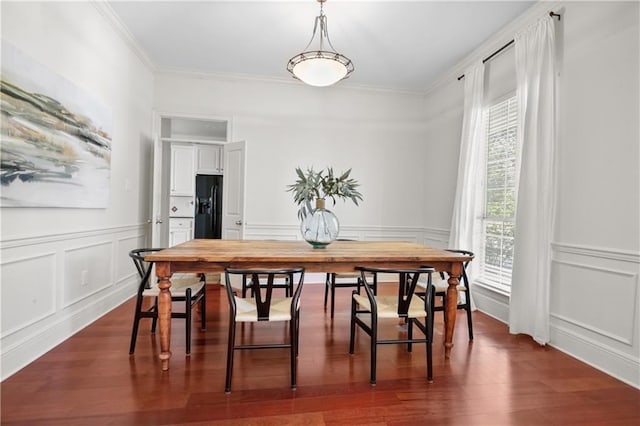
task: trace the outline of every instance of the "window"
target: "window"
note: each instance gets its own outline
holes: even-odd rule
[[[517,102],[514,96],[489,107],[485,114],[487,150],[486,149],[485,192],[484,208],[482,216],[482,226],[484,246],[482,252],[482,266],[481,281],[506,291],[510,291],[513,257],[515,221],[516,175],[517,127]]]

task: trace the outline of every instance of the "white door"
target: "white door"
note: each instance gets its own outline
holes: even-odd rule
[[[153,159],[153,185],[152,218],[151,217],[152,229],[152,238],[151,245],[155,248],[162,248],[168,246],[168,221],[168,209],[164,207],[168,205],[166,186],[164,183],[165,178],[163,173],[165,160],[163,154],[163,141],[158,137],[154,138]]]
[[[222,228],[222,239],[230,239],[241,240],[244,236],[244,191],[245,169],[245,153],[246,145],[245,141],[224,144],[223,160],[224,158],[223,197]]]

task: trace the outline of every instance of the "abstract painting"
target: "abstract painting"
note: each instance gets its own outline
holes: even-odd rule
[[[109,201],[111,145],[111,111],[69,81],[38,63],[6,42],[2,41],[0,104],[1,108],[0,155],[0,207],[58,207],[81,208],[107,208]]]

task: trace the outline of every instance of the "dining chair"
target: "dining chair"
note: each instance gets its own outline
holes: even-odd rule
[[[160,291],[156,284],[156,279],[152,280],[153,262],[145,261],[145,256],[161,250],[161,248],[140,248],[129,251],[129,255],[133,260],[140,278],[137,291],[134,319],[129,353],[133,354],[135,350],[139,324],[142,318],[152,318],[151,333],[155,333],[158,317],[158,296]],[[191,350],[191,337],[192,309],[200,302],[201,328],[203,332],[206,328],[206,279],[204,274],[195,275],[191,274],[176,274],[171,280],[171,292],[172,302],[184,302],[184,312],[174,312],[172,309],[171,318],[185,318],[186,336],[186,354],[189,355]],[[143,308],[144,298],[153,298],[153,304],[148,308]]]
[[[467,318],[469,340],[473,340],[472,308],[471,305],[471,291],[467,273],[467,268],[470,262],[475,256],[473,252],[465,250],[453,249],[447,249],[447,251],[460,254],[471,257],[471,259],[464,262],[460,281],[457,287],[458,295],[458,299],[457,310],[465,310]],[[434,294],[435,298],[440,298],[441,304],[437,305],[434,304],[434,311],[442,311],[444,316],[445,326],[446,326],[447,317],[446,313],[448,282],[444,273],[441,272],[434,275],[432,282],[434,289]],[[420,280],[418,284],[424,288],[425,284],[425,280]]]
[[[226,268],[225,273],[225,282],[230,308],[225,389],[226,394],[231,392],[234,352],[238,350],[278,348],[290,348],[290,356],[291,388],[295,390],[297,386],[296,381],[297,372],[296,367],[298,350],[299,328],[300,296],[304,278],[304,268],[292,268],[275,270],[253,269],[236,269]],[[289,338],[287,342],[236,344],[236,323],[248,323],[270,322],[289,322]],[[299,279],[291,295],[283,297],[273,297],[274,282],[278,276],[289,276],[293,287],[293,278],[295,274],[299,274]],[[233,275],[249,276],[253,284],[253,297],[239,297],[231,284]],[[251,338],[257,336],[260,332],[259,328],[252,331]]]
[[[363,267],[358,267],[364,284],[365,294],[361,295],[354,290],[352,294],[352,301],[350,331],[350,344],[349,353],[353,355],[355,348],[355,337],[356,325],[370,336],[370,384],[375,385],[376,379],[377,346],[387,344],[407,344],[407,351],[411,352],[413,343],[424,343],[426,347],[427,380],[431,383],[433,379],[432,356],[433,324],[433,289],[431,281],[431,275],[435,270],[430,267],[423,267],[411,269],[398,269]],[[376,275],[381,273],[398,275],[398,284],[396,294],[386,295],[374,295],[371,287],[367,283],[369,274]],[[379,339],[379,321],[387,319],[403,319],[406,324],[406,332],[394,339]],[[417,283],[421,275],[426,275],[425,298],[420,297],[416,293]],[[417,338],[413,336],[413,324],[424,334],[424,338]],[[420,318],[425,319],[421,323]]]
[[[343,273],[327,272],[325,279],[324,302],[324,307],[326,310],[329,293],[331,302],[330,307],[331,318],[334,319],[335,303],[335,288],[357,288],[359,294],[362,283],[359,272],[349,272]],[[374,294],[377,294],[377,277],[373,275],[371,282]],[[335,241],[355,241],[352,239],[338,239]]]
[[[335,304],[335,288],[357,288],[359,293],[360,293],[359,289],[362,284],[361,278],[359,272],[349,273],[339,273],[331,272],[327,274],[326,272],[324,298],[324,306],[326,310],[329,292],[330,294],[330,314],[332,319],[334,318]],[[374,293],[377,294],[377,277],[373,276],[370,282]]]

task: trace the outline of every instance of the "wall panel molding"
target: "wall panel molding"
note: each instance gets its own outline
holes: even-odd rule
[[[135,291],[136,283],[132,282],[128,285],[120,287],[117,292],[108,293],[99,298],[91,299],[90,303],[84,305],[81,310],[48,319],[37,330],[25,335],[10,345],[2,344],[0,380],[4,380],[65,340],[69,337],[93,322],[98,318],[128,300]]]
[[[417,242],[422,242],[429,239],[439,241],[448,239],[449,231],[441,229],[416,227],[388,226],[341,226],[340,231],[340,238],[344,238],[364,240],[399,240]],[[299,225],[246,224],[245,229],[245,239],[274,239],[301,240]]]
[[[2,261],[2,312],[14,323],[6,322],[9,327],[0,337],[1,380],[3,380],[135,294],[137,287],[136,273],[128,256],[129,246],[138,246],[146,241],[147,223],[142,224],[112,227],[61,234],[19,238],[3,241],[0,245],[0,253]],[[43,310],[30,309],[29,303],[39,305],[47,301],[50,306]],[[47,259],[49,266],[41,264],[37,259]],[[33,266],[33,258],[40,263]],[[118,276],[118,283],[113,279]]]
[[[637,312],[638,288],[638,274],[625,271],[613,268],[596,266],[578,262],[564,261],[553,259],[551,264],[562,265],[571,268],[581,270],[589,270],[607,274],[616,275],[627,279],[629,288],[627,293],[617,285],[617,296],[628,303],[628,308],[623,310],[630,313],[630,317],[628,323],[632,323],[633,319],[633,313]],[[595,324],[589,324],[567,315],[552,311],[549,316],[581,328],[620,342],[630,346],[633,344],[633,335],[634,331],[632,326],[627,335],[622,335],[604,329],[599,327]],[[602,291],[603,283],[598,283],[598,292]],[[601,314],[606,316],[605,308],[603,305]],[[613,308],[618,310],[622,307],[618,305]],[[614,328],[619,330],[619,326]],[[597,300],[596,303],[601,304]]]
[[[568,329],[557,325],[552,325],[550,329],[551,342],[551,346],[565,353],[630,385],[640,389],[640,363],[638,358],[630,354],[602,344],[601,342],[579,335]]]
[[[29,236],[5,240],[0,240],[0,248],[1,250],[25,246],[45,244],[98,236],[103,235],[109,235],[122,232],[130,232],[134,230],[143,230],[147,225],[145,222],[140,224],[102,228],[98,228],[90,230],[76,231],[65,233],[60,233],[37,236]]]
[[[582,245],[552,242],[552,247],[555,253],[563,253],[598,258],[635,263],[640,263],[640,252],[636,252],[628,250],[624,250],[600,247],[586,246]]]
[[[49,251],[32,256],[24,256],[0,263],[2,267],[2,308],[2,325],[13,322],[15,318],[8,319],[5,315],[18,316],[23,317],[22,322],[11,325],[9,329],[3,330],[0,336],[3,340],[20,330],[51,317],[56,311],[56,302],[54,280],[42,280],[43,276],[56,277],[57,253]],[[34,304],[39,299],[49,303],[49,307],[34,315],[30,315],[34,310],[22,309],[27,303]],[[50,270],[42,269],[47,265],[35,265],[33,261],[48,259],[50,263]],[[12,286],[16,285],[15,280],[20,280],[14,295]],[[15,298],[19,298],[20,303],[13,303]],[[34,293],[32,298],[29,293],[29,288]],[[36,288],[37,284],[45,288]],[[15,275],[11,272],[16,267]]]

